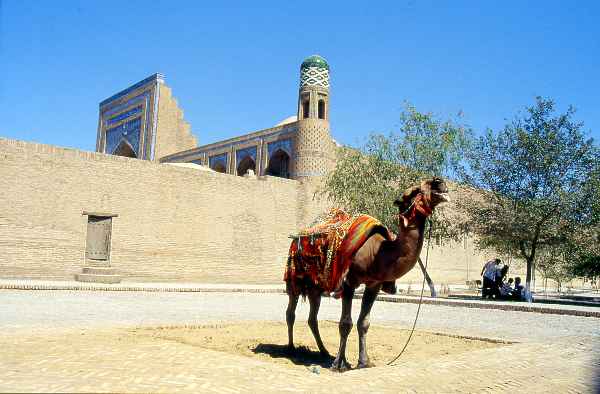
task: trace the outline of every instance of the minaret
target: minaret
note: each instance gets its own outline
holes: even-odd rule
[[[299,180],[320,181],[333,168],[335,157],[335,145],[330,135],[329,118],[329,66],[325,59],[317,55],[313,55],[303,61],[300,68],[300,83],[297,114],[298,122],[298,130],[294,140],[294,165],[292,171],[292,178]]]

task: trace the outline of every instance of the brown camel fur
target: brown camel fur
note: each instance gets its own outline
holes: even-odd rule
[[[383,284],[392,282],[409,272],[417,262],[423,246],[425,225],[427,217],[438,204],[449,201],[447,186],[443,180],[437,177],[425,181],[407,190],[400,199],[393,203],[401,209],[399,219],[400,225],[399,232],[395,240],[391,241],[378,233],[373,233],[354,255],[348,272],[343,282],[342,311],[339,324],[340,342],[338,353],[332,365],[332,370],[341,372],[351,368],[345,356],[347,338],[352,328],[351,306],[355,290],[360,284],[365,284],[365,290],[362,299],[361,309],[357,323],[359,338],[359,353],[358,368],[371,367],[366,347],[366,336],[370,323],[369,317],[372,306]],[[322,290],[315,285],[308,292],[310,308],[308,323],[321,353],[325,356],[330,355],[324,346],[319,333],[317,316],[320,305]],[[288,281],[287,285],[289,300],[286,315],[288,330],[289,349],[293,352],[293,327],[295,319],[295,311],[299,296],[291,291],[291,285]]]

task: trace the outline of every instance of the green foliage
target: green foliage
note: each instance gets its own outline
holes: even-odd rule
[[[329,199],[353,213],[366,213],[379,219],[390,229],[396,230],[398,222],[398,210],[392,203],[408,188],[433,175],[444,176],[454,173],[454,169],[459,163],[471,139],[471,130],[455,121],[440,121],[431,114],[420,113],[412,106],[408,104],[400,117],[400,126],[399,131],[388,135],[371,134],[365,145],[358,150],[347,148],[339,148],[336,168],[326,179],[324,192]],[[458,235],[445,215],[436,215],[434,228],[438,235],[448,237]]]
[[[590,279],[600,278],[600,255],[582,255],[580,259],[579,259],[569,266],[570,272],[573,276],[584,277]]]
[[[450,177],[454,175],[454,170],[458,167],[469,147],[473,137],[470,129],[461,124],[456,120],[439,121],[430,113],[423,114],[418,112],[415,107],[407,103],[405,108],[400,117],[401,122],[400,133],[390,136],[396,155],[395,159],[404,166],[415,170],[427,176],[434,175],[444,177]]]
[[[573,278],[573,274],[570,265],[573,257],[573,250],[567,246],[558,244],[559,245],[546,246],[541,249],[536,259],[535,268],[541,274],[544,279],[551,279],[556,282],[558,290],[560,291],[563,282]]]
[[[593,176],[598,171],[600,160],[598,149],[581,131],[582,124],[573,121],[574,109],[570,108],[563,114],[555,115],[554,101],[538,97],[535,104],[508,124],[498,133],[489,131],[475,142],[467,157],[468,167],[461,172],[464,181],[479,192],[480,198],[464,201],[460,206],[467,215],[467,226],[478,236],[479,246],[516,253],[527,261],[527,283],[529,283],[537,252],[544,251],[545,255],[557,255],[556,250],[564,251],[569,239],[591,227],[598,218],[597,203],[597,180]]]

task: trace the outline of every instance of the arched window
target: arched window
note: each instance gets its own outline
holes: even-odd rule
[[[237,173],[240,176],[244,176],[247,172],[247,171],[251,169],[251,170],[256,171],[256,167],[255,162],[250,156],[247,156],[238,164]]]
[[[303,111],[302,118],[304,119],[309,118],[310,101],[309,100],[305,100],[302,104]]]
[[[289,169],[290,157],[284,150],[278,149],[271,157],[269,160],[269,164],[266,173],[268,175],[286,178],[290,178]]]
[[[318,118],[320,119],[324,119],[326,118],[325,109],[325,101],[321,99],[321,100],[318,101]]]
[[[127,141],[123,139],[115,150],[114,149],[113,155],[115,155],[133,158],[137,158],[137,156],[132,147]]]

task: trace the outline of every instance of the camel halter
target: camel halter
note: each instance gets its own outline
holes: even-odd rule
[[[404,346],[397,356],[393,359],[386,364],[391,365],[400,358],[406,349],[413,335],[419,315],[422,303],[424,291],[425,281],[425,275],[423,275],[423,279],[419,302],[418,307],[413,325],[410,333]],[[425,272],[428,264],[429,250],[433,224],[431,220],[428,220],[429,222],[428,238],[426,251]],[[409,208],[410,209],[414,203],[414,201]],[[429,215],[425,216],[427,220],[430,213]]]
[[[421,214],[427,219],[433,212],[430,206],[430,199],[427,198],[424,193],[420,192],[413,200],[410,206],[403,212],[399,213],[399,229],[406,227],[416,219],[417,214]],[[402,225],[404,221],[404,227]]]

